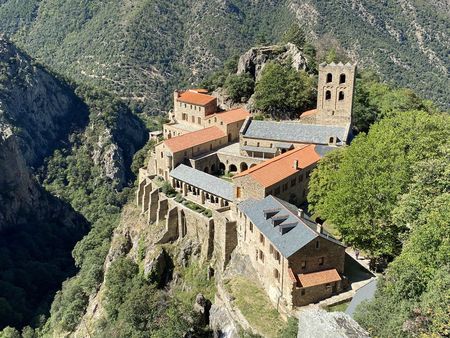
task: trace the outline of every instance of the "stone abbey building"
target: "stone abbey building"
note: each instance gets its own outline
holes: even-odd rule
[[[145,168],[140,169],[137,202],[147,216],[149,224],[163,224],[164,230],[159,242],[164,243],[191,236],[200,242],[206,259],[214,261],[220,271],[225,269],[234,250],[244,254],[257,273],[260,281],[270,298],[280,311],[289,311],[296,307],[316,302],[342,291],[345,279],[344,263],[345,247],[325,231],[298,207],[306,201],[310,174],[322,157],[337,147],[346,145],[351,139],[352,109],[356,65],[332,64],[320,64],[319,73],[317,109],[305,112],[296,121],[280,121],[254,120],[249,112],[242,108],[220,112],[217,99],[201,89],[174,92],[174,111],[169,115],[170,122],[164,125],[162,133],[164,140],[156,145]],[[165,196],[160,187],[163,181],[168,182],[177,193],[177,198]]]

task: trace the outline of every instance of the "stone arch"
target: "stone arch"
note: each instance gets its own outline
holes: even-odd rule
[[[344,100],[345,96],[344,92],[343,91],[339,91],[338,100],[340,101]]]
[[[247,170],[248,168],[248,167],[247,163],[243,162],[240,164],[240,168],[241,172]]]
[[[330,73],[328,73],[326,78],[326,82],[329,83],[331,83],[333,80],[333,75]]]
[[[219,170],[221,174],[224,174],[226,170],[226,167],[224,163],[220,162],[219,165]]]
[[[229,167],[229,172],[236,172],[238,171],[236,165],[232,164],[230,164]]]
[[[325,95],[325,100],[331,100],[331,92],[330,90],[326,90]]]

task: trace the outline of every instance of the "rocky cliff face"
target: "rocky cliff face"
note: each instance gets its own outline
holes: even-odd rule
[[[62,140],[66,139],[69,132],[76,124],[80,125],[87,119],[87,108],[68,86],[40,66],[36,64],[25,54],[4,38],[0,37],[0,121],[2,130],[8,126],[14,135],[26,164],[34,167],[40,165],[44,157],[49,155]]]
[[[275,45],[276,46],[253,47],[245,53],[239,58],[237,74],[242,74],[244,73],[249,74],[253,77],[255,81],[259,80],[262,71],[267,63],[271,61],[274,61],[282,63],[290,62],[292,67],[297,70],[306,70],[308,67],[308,63],[307,59],[302,51],[292,43],[289,43],[283,46]]]

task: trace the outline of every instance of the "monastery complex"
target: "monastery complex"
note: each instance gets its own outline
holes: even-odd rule
[[[272,301],[280,311],[288,312],[297,307],[317,302],[340,292],[347,286],[344,267],[345,246],[331,236],[300,208],[306,201],[310,174],[322,157],[337,147],[345,146],[351,139],[353,97],[356,65],[320,64],[319,73],[317,109],[305,112],[296,121],[282,121],[256,120],[244,107],[220,112],[217,99],[201,89],[174,92],[174,108],[169,117],[170,121],[163,126],[162,136],[164,140],[156,145],[146,167],[140,170],[137,203],[147,216],[149,224],[162,224],[164,229],[159,243],[165,243],[188,237],[196,238],[202,245],[202,251],[217,271],[224,271],[234,250],[244,255],[257,273],[257,277]],[[169,184],[176,194],[166,194],[161,187]]]

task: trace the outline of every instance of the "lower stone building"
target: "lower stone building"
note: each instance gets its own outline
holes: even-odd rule
[[[258,164],[234,176],[233,181],[235,188],[235,200],[240,201],[250,198],[261,199],[269,195],[275,196],[294,204],[299,205],[306,201],[307,190],[310,174],[317,164],[320,159],[328,152],[333,149],[332,147],[316,145],[302,145],[274,158]]]
[[[317,302],[339,292],[343,289],[343,280],[345,253],[345,246],[322,230],[321,226],[307,218],[303,212],[293,205],[272,196],[268,196],[260,200],[248,199],[236,205],[237,222],[238,246],[248,253],[251,262],[258,274],[259,279],[268,293],[270,298],[279,308],[289,310],[295,307]]]

